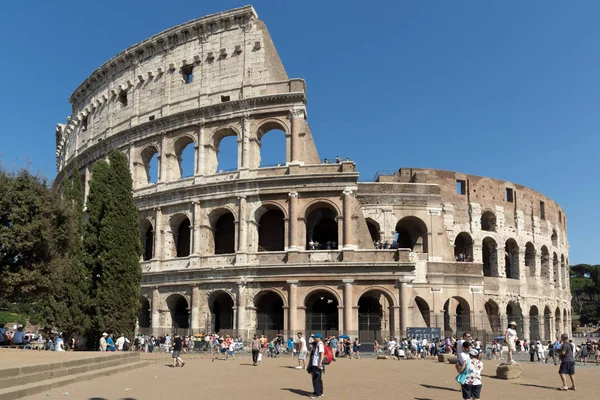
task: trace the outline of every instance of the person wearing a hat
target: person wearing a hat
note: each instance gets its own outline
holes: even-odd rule
[[[513,355],[516,350],[516,340],[518,339],[516,329],[516,322],[511,320],[508,327],[505,332],[504,337],[505,335],[505,340],[508,346],[508,364],[513,363]]]
[[[100,339],[100,343],[99,348],[101,352],[105,352],[107,349],[107,343],[106,339],[108,336],[108,335],[105,331],[102,335],[102,336]]]
[[[310,398],[317,398],[323,396],[323,383],[322,376],[324,372],[324,366],[323,362],[325,354],[324,344],[322,340],[322,335],[318,333],[314,335],[313,349],[311,353],[310,360],[310,371],[312,378],[313,388],[313,392]]]
[[[543,345],[540,340],[537,340],[535,346],[538,359],[538,362],[543,363],[545,363],[545,354]]]
[[[478,349],[471,349],[468,353],[470,360],[466,367],[468,370],[465,382],[461,387],[463,399],[468,400],[472,399],[476,400],[480,399],[481,387],[482,387],[481,372],[483,368],[483,364],[479,357],[480,353]]]

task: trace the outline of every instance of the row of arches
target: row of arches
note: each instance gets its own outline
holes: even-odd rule
[[[497,228],[497,223],[495,214],[491,211],[487,210],[488,211],[483,212],[480,220],[480,226],[482,231],[496,232]],[[551,242],[553,246],[559,246],[558,238],[558,234],[556,230],[557,229],[553,229],[551,235]]]
[[[240,169],[241,158],[242,134],[237,128],[228,127],[215,130],[203,145],[199,147],[197,135],[184,134],[173,140],[170,148],[161,148],[161,145],[152,143],[143,147],[139,153],[136,172],[140,184],[153,184],[159,181],[173,181],[193,176],[200,173],[200,164],[207,164],[203,173],[208,175]],[[255,132],[255,140],[252,140],[251,156],[253,163],[248,167],[266,167],[286,164],[286,133],[288,129],[286,125],[278,121],[271,120],[260,125]],[[168,176],[161,176],[161,172],[166,175],[168,170]]]
[[[391,248],[410,249],[417,253],[428,253],[428,229],[426,224],[420,218],[413,216],[408,216],[399,220],[395,227],[395,234],[393,243],[391,244]],[[371,218],[367,218],[366,221],[371,238],[373,242],[377,242],[381,241],[381,229],[379,224]]]

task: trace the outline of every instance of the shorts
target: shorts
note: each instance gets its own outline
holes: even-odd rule
[[[463,399],[470,399],[474,398],[479,399],[481,391],[482,385],[474,385],[462,384],[461,388]]]
[[[508,341],[508,349],[511,351],[515,351],[516,349],[516,345],[514,341]]]
[[[575,373],[575,362],[570,362],[562,361],[559,368],[559,374],[568,375],[574,375]]]
[[[301,351],[299,354],[299,360],[306,360],[307,356],[307,351]]]
[[[227,349],[224,348],[219,351],[224,354],[225,353],[227,352]]]
[[[180,357],[180,351],[176,350],[173,350],[172,353],[172,358],[176,358]]]
[[[234,352],[232,351],[228,351],[228,355],[231,356],[233,356]]]

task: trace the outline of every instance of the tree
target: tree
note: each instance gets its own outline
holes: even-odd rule
[[[77,162],[75,161],[72,180],[65,181],[63,190],[66,204],[71,212],[70,223],[69,252],[63,257],[53,260],[55,271],[51,294],[48,298],[47,303],[46,322],[57,330],[70,334],[77,332],[83,334],[90,328],[89,308],[90,304],[89,289],[90,277],[83,261],[83,245],[82,241],[83,229],[83,191]]]
[[[67,258],[70,241],[70,226],[71,214],[61,201],[60,196],[48,188],[46,180],[25,170],[11,173],[0,169],[0,304],[31,304],[30,312],[40,312],[43,306],[39,301],[48,295],[52,286],[55,260]]]
[[[129,336],[133,335],[138,310],[141,278],[141,270],[139,262],[142,250],[139,231],[138,213],[133,200],[131,177],[126,156],[118,150],[114,150],[109,153],[109,163],[101,160],[94,164],[88,199],[88,220],[84,228],[85,263],[92,277],[91,295],[93,304],[93,323],[96,336],[102,331],[121,333]]]

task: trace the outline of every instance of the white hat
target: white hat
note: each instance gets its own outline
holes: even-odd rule
[[[107,336],[109,335],[105,332],[101,335],[103,336]]]

